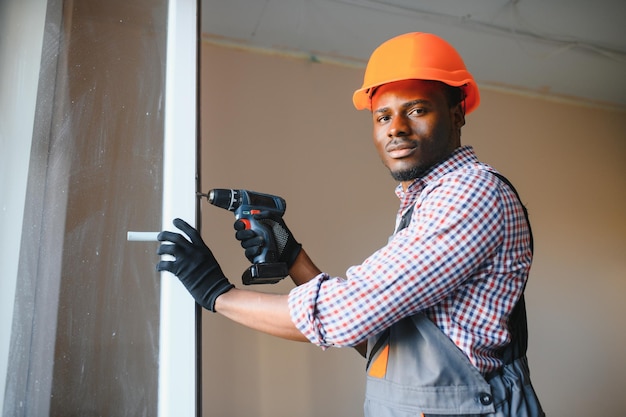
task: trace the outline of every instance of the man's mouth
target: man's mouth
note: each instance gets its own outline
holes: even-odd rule
[[[390,143],[387,147],[386,151],[389,156],[394,159],[398,159],[406,157],[414,153],[417,148],[416,144],[412,143],[402,142],[403,143],[396,144]]]

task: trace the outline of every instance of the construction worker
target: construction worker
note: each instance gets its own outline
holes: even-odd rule
[[[399,183],[396,192],[400,200],[395,233],[386,245],[346,273],[346,278],[330,277],[313,264],[282,219],[271,219],[286,238],[279,248],[280,260],[286,262],[296,287],[289,294],[277,295],[234,288],[196,230],[178,218],[173,224],[187,235],[161,231],[159,254],[174,255],[175,261],[161,260],[156,268],[176,274],[200,305],[249,327],[287,339],[311,342],[324,348],[354,346],[367,358],[366,417],[447,415],[544,416],[542,409],[531,384],[526,356],[527,336],[524,290],[532,260],[532,236],[527,214],[512,185],[493,168],[478,161],[472,147],[461,146],[460,138],[466,115],[476,109],[480,102],[478,87],[457,51],[442,38],[427,33],[408,33],[388,40],[372,52],[361,87],[352,95],[355,108],[372,112],[374,142],[382,160]],[[235,223],[236,234],[251,261],[266,242],[239,221]]]

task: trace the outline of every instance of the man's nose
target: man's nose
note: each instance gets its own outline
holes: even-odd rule
[[[398,137],[407,136],[410,131],[410,126],[406,117],[402,116],[398,116],[393,118],[391,124],[389,128],[388,135],[390,137]]]

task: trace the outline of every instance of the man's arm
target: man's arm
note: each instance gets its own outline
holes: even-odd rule
[[[291,319],[288,304],[288,296],[251,291],[234,288],[219,296],[215,303],[215,311],[232,320],[247,327],[281,338],[294,341],[309,342],[307,338],[297,329]],[[367,341],[353,347],[362,357],[366,358]]]
[[[288,304],[288,296],[263,293],[237,289],[232,289],[217,298],[215,308],[217,312],[234,321],[247,327],[275,336],[294,341],[308,342],[307,338],[296,328],[291,319]],[[300,285],[309,281],[320,274],[321,270],[313,263],[304,250],[301,250],[289,272],[294,284]],[[366,357],[367,341],[355,346],[355,350],[363,357]]]
[[[268,334],[286,339],[296,341],[308,342],[307,338],[296,328],[290,317],[287,295],[281,295],[265,293],[234,288],[218,297],[215,304],[215,311],[242,325]]]

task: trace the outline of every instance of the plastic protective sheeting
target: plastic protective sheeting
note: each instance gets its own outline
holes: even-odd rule
[[[157,415],[158,391],[161,276],[155,272],[157,242],[127,242],[127,230],[160,230],[162,221],[164,108],[167,13],[167,0],[97,0],[75,1],[50,0],[48,6],[29,170],[3,415],[49,416],[153,416]]]

